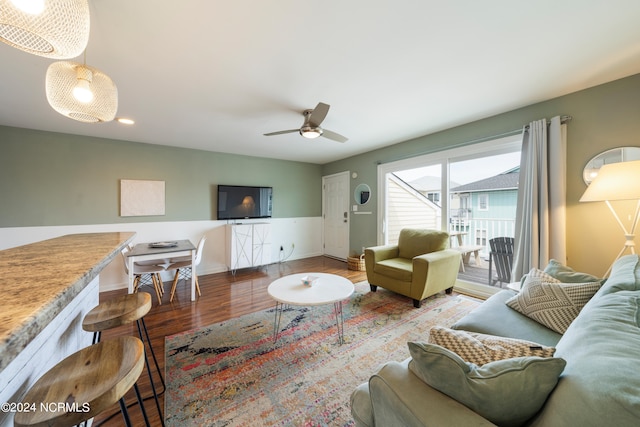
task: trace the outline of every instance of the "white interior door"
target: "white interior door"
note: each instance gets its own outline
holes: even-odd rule
[[[323,177],[323,233],[324,255],[346,260],[349,250],[349,171],[328,176]]]

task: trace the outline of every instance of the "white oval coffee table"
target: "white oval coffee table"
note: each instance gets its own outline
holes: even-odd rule
[[[267,289],[268,293],[276,302],[274,326],[274,342],[278,340],[279,329],[282,312],[284,305],[307,306],[313,306],[329,304],[333,303],[338,331],[339,344],[343,344],[343,323],[342,302],[354,293],[354,285],[350,280],[334,274],[309,272],[284,276],[272,282]],[[312,286],[308,286],[302,283],[302,278],[306,276],[313,276],[318,278],[316,283]]]

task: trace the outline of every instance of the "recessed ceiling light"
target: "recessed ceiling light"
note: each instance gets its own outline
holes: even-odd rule
[[[123,117],[120,117],[116,119],[119,123],[127,125],[132,125],[136,122],[132,119]]]

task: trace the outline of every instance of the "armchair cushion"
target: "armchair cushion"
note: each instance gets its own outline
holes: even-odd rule
[[[386,276],[390,276],[409,283],[412,279],[413,268],[412,267],[412,260],[403,258],[392,258],[378,262],[374,267],[375,272]]]
[[[409,369],[430,386],[453,398],[497,425],[504,426],[520,426],[535,414],[544,404],[549,394],[554,388],[566,364],[565,360],[559,358],[521,357],[490,362],[480,367],[472,363],[465,362],[461,357],[447,349],[433,344],[408,342],[409,348],[413,360],[409,364]]]
[[[399,258],[411,259],[417,256],[424,254],[442,250],[449,248],[449,233],[440,231],[424,229],[412,229],[406,228],[401,230],[398,242]]]

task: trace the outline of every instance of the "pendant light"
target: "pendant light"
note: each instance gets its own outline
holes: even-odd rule
[[[111,79],[100,70],[86,65],[86,61],[82,64],[70,61],[60,61],[52,63],[48,68],[46,75],[46,93],[47,99],[52,108],[62,115],[81,122],[90,123],[107,122],[114,119],[117,111],[118,103],[117,88]]]
[[[79,56],[85,49],[89,40],[90,20],[88,0],[0,0],[0,40],[14,47],[35,55],[57,59],[67,59]]]

